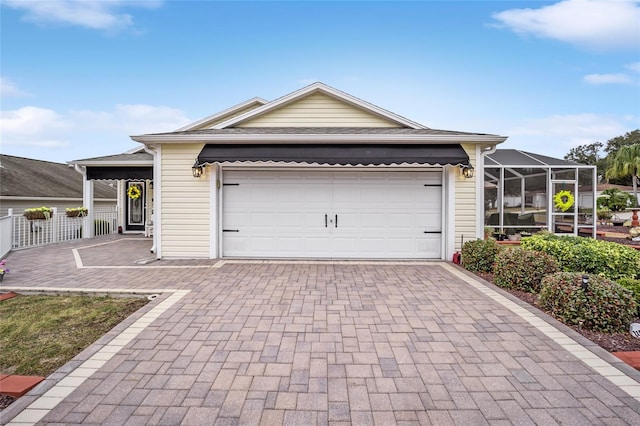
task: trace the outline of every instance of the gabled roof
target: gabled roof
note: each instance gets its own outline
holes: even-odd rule
[[[125,153],[77,160],[71,161],[70,164],[85,166],[123,166],[121,165],[130,166],[153,166],[153,155],[145,151],[138,151],[136,152]]]
[[[29,197],[70,198],[83,198],[82,181],[82,175],[66,164],[58,163],[0,154],[0,196]],[[116,189],[105,182],[95,182],[94,191],[95,199],[116,199]]]
[[[172,132],[139,135],[131,136],[132,140],[145,144],[158,143],[203,143],[214,142],[237,143],[392,143],[480,143],[494,145],[505,141],[507,137],[499,135],[432,129],[381,108],[322,83],[318,82],[245,112],[238,113],[247,103],[241,104]],[[277,126],[278,120],[271,121],[277,114],[292,108],[287,114],[291,113],[293,118],[303,110],[314,112],[314,104],[300,106],[314,97],[317,102],[319,93],[324,98],[329,98],[363,114],[355,122],[345,121],[343,127],[339,119],[335,125],[331,115],[318,114],[322,119],[318,121],[293,119],[294,125],[285,124]],[[230,118],[212,125],[227,113],[236,114]],[[373,120],[357,121],[367,116]],[[328,126],[321,124],[326,117]],[[299,111],[293,110],[296,106],[301,107]],[[258,98],[254,98],[254,102],[263,101]],[[327,111],[319,107],[323,114]],[[342,114],[338,108],[337,114]]]
[[[294,102],[312,94],[320,92],[354,106],[365,110],[370,113],[394,122],[405,127],[417,129],[424,129],[427,127],[372,104],[329,86],[321,82],[317,82],[303,88],[281,97],[262,106],[215,125],[213,129],[221,129],[236,126],[241,123],[265,114],[283,106]]]
[[[176,130],[176,132],[185,131],[203,128],[210,124],[230,119],[241,112],[245,112],[245,110],[252,110],[268,103],[266,100],[258,97],[253,98],[222,111],[199,120]]]

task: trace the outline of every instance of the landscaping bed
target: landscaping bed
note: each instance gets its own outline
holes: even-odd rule
[[[571,328],[609,352],[630,351],[640,351],[640,339],[634,337],[629,333],[607,333],[588,330],[579,327],[568,325]],[[545,312],[539,302],[537,294],[516,290],[501,288],[521,300],[531,305],[544,312]],[[475,274],[489,282],[494,283],[494,273],[478,272]],[[636,318],[634,322],[640,322],[640,318]]]
[[[627,245],[640,248],[640,241],[633,241],[629,238],[617,236],[604,235],[606,236],[598,236],[597,239],[606,241],[615,242],[620,244]],[[630,227],[623,226],[601,225],[597,225],[597,231],[601,231],[609,234],[613,233],[620,234],[629,234]]]
[[[571,236],[559,236],[542,232],[523,240],[521,246],[505,248],[492,239],[468,241],[463,246],[461,260],[465,268],[562,322],[609,352],[627,352],[640,351],[640,340],[629,333],[630,324],[640,321],[640,251],[634,249],[628,244]],[[605,232],[629,232],[626,228],[612,227]],[[626,243],[633,241],[620,237]]]
[[[0,373],[10,375],[41,376],[46,377],[58,369],[133,313],[148,303],[147,299],[140,297],[70,296],[55,296],[39,295],[27,296],[19,295],[13,298],[0,302]],[[15,400],[11,396],[0,395],[0,411]]]

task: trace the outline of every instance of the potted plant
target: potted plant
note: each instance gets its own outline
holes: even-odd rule
[[[0,282],[2,282],[4,278],[5,273],[8,273],[10,268],[6,267],[6,259],[4,259],[0,261]]]
[[[494,232],[494,230],[493,228],[489,226],[485,226],[484,229],[484,239],[487,240],[491,237]]]
[[[29,220],[46,220],[51,218],[52,216],[53,209],[48,207],[42,206],[43,207],[31,208],[25,209],[24,213],[23,213],[25,217]]]
[[[76,207],[74,208],[66,208],[65,210],[67,218],[68,217],[83,217],[87,215],[89,210],[85,207]]]
[[[600,219],[601,224],[604,225],[613,217],[613,213],[607,208],[602,208],[604,209],[597,210],[597,215],[599,221]]]

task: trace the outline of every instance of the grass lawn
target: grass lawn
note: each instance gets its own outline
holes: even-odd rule
[[[82,296],[46,296],[40,295],[20,296],[0,302],[0,373],[5,374],[48,376],[106,333],[115,326],[147,303],[147,299],[130,297],[125,298]]]

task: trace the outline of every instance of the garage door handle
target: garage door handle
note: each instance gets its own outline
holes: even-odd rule
[[[338,226],[338,216],[336,213],[335,218],[335,228],[339,227]]]
[[[325,228],[329,227],[328,226],[328,216],[327,214],[323,215],[325,216]]]

